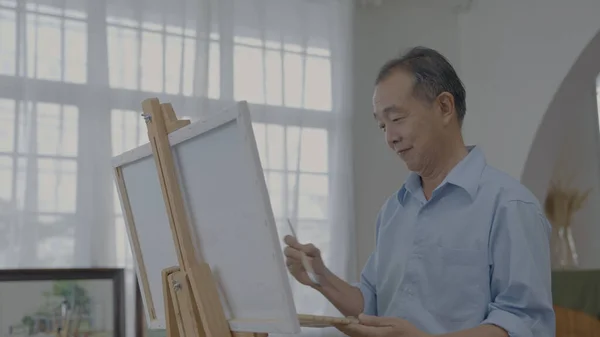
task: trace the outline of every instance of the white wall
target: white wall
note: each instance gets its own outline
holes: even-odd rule
[[[460,18],[460,60],[463,70],[462,75],[467,87],[467,117],[465,123],[465,136],[467,140],[479,143],[487,154],[490,163],[520,179],[537,128],[555,93],[571,67],[584,48],[600,28],[600,1],[596,0],[525,0],[476,0],[470,11]]]
[[[600,0],[577,0],[567,2],[560,0],[475,0],[467,13],[457,13],[453,8],[457,1],[426,1],[422,8],[415,8],[417,2],[388,0],[379,8],[360,8],[356,10],[354,45],[355,68],[354,103],[355,192],[359,271],[373,248],[374,221],[376,214],[384,199],[400,187],[407,174],[406,169],[388,152],[371,116],[371,100],[373,80],[380,65],[398,52],[415,45],[423,45],[438,49],[453,62],[467,89],[467,114],[464,127],[466,143],[476,143],[483,148],[489,163],[517,178],[521,177],[536,131],[556,91],[580,53],[600,28]]]

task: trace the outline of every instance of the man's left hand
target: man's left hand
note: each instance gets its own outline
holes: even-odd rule
[[[336,325],[336,328],[343,333],[351,337],[431,337],[433,336],[417,329],[413,324],[403,319],[391,317],[380,317],[361,314],[358,318],[360,323],[344,325]]]

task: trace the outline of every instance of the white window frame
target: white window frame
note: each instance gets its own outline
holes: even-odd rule
[[[113,185],[109,171],[95,176],[94,182],[88,180],[89,174],[78,174],[83,170],[93,170],[97,168],[89,168],[91,156],[102,156],[97,160],[109,162],[111,153],[97,153],[96,148],[96,141],[110,141],[111,110],[115,109],[141,111],[140,102],[146,98],[159,96],[161,101],[172,102],[177,101],[186,106],[206,107],[209,111],[218,111],[233,104],[233,63],[234,39],[231,27],[221,23],[220,32],[220,98],[215,99],[111,88],[107,82],[106,74],[94,69],[108,69],[108,64],[90,64],[90,54],[106,41],[108,25],[104,16],[92,16],[88,14],[88,18],[82,19],[86,24],[88,65],[86,69],[86,80],[84,84],[71,83],[5,75],[0,75],[0,99],[8,99],[19,102],[28,98],[23,96],[22,87],[35,93],[36,102],[51,103],[76,106],[79,112],[78,126],[77,185],[77,202],[75,218],[79,220],[86,218],[86,213],[92,211],[89,205],[99,205],[94,214],[104,214],[100,217],[93,219],[96,225],[106,224],[115,220],[113,212],[113,200],[106,201],[100,206],[94,199],[94,190],[105,188],[107,183]],[[257,123],[325,129],[328,133],[328,158],[329,196],[331,196],[331,163],[333,159],[332,136],[335,118],[332,112],[250,103],[250,109],[253,115],[253,122]],[[88,103],[90,95],[105,97],[106,106],[89,107]],[[17,27],[20,21],[25,19],[25,9],[17,2]],[[96,7],[90,10],[105,12],[103,1],[91,1],[89,5]],[[19,155],[16,151],[17,143],[14,152],[0,153],[0,155],[13,156],[15,164]],[[32,197],[37,198],[37,189],[29,190],[25,198]],[[31,210],[29,216],[51,215],[54,213],[44,213]],[[88,134],[92,123],[99,125],[94,134]],[[284,210],[288,211],[287,190],[284,196]],[[114,232],[114,228],[104,235],[122,235]],[[31,159],[45,157],[37,154],[30,154]],[[15,199],[16,191],[13,184],[13,202]],[[292,174],[288,168],[283,173]],[[12,9],[1,5],[0,9]],[[17,174],[13,165],[13,177]],[[19,67],[19,57],[17,56],[17,68]],[[127,95],[127,99],[120,99],[123,95]],[[188,112],[177,111],[180,115]],[[55,16],[64,20],[65,16]],[[80,208],[79,204],[89,206]],[[61,157],[51,157],[57,160]],[[112,190],[107,193],[112,196]]]

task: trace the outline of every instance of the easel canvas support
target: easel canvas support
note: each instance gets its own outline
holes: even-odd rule
[[[172,107],[169,103],[160,104],[157,98],[143,100],[142,106],[151,146],[157,169],[162,191],[180,267],[175,266],[162,271],[163,285],[163,292],[167,322],[167,336],[172,337],[223,337],[232,335],[219,296],[218,289],[211,272],[209,265],[205,263],[194,248],[190,227],[187,221],[182,194],[180,188],[168,138],[168,134],[188,125],[190,121],[178,120]],[[232,332],[238,336],[264,336],[267,334],[245,333]]]

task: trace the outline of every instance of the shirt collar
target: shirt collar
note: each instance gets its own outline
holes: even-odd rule
[[[471,199],[474,199],[477,191],[481,175],[487,164],[483,153],[477,146],[467,146],[468,154],[453,168],[442,182],[436,189],[437,190],[441,188],[448,183],[455,185],[465,190],[470,195]],[[421,189],[421,183],[420,176],[414,172],[410,172],[403,186],[397,195],[399,200],[403,205],[407,192],[413,195],[417,195]]]

